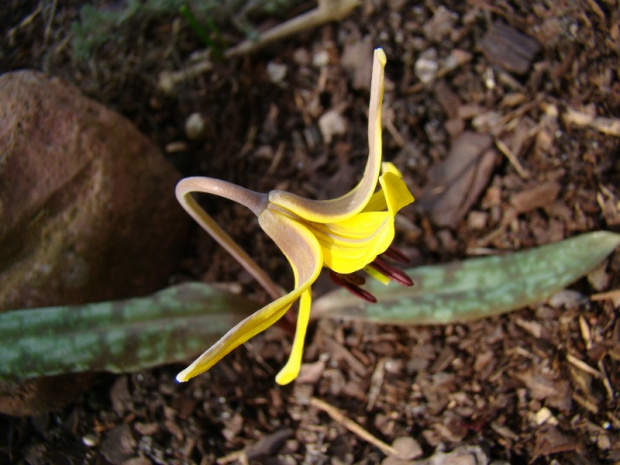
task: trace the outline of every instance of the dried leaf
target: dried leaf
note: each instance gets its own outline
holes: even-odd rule
[[[446,160],[432,167],[429,171],[429,182],[418,200],[417,204],[427,211],[433,222],[440,226],[454,227],[465,216],[488,182],[495,160],[495,151],[489,150],[492,140],[490,136],[469,132],[465,132],[454,141],[452,148]]]

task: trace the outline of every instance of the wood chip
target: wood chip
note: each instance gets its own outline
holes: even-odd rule
[[[563,113],[562,117],[565,123],[581,127],[588,127],[596,130],[604,134],[613,136],[620,137],[620,119],[616,118],[600,117],[595,116],[569,108]]]
[[[536,439],[534,453],[535,456],[543,456],[563,452],[570,452],[580,450],[582,447],[578,441],[564,434],[556,427],[550,425],[544,427],[536,432]]]
[[[264,436],[255,443],[246,448],[245,453],[249,460],[256,460],[265,457],[271,456],[277,453],[287,439],[292,438],[295,431],[289,428],[285,428]]]
[[[510,200],[511,205],[515,208],[518,214],[529,212],[538,208],[547,206],[555,202],[561,189],[560,183],[553,181],[525,188],[524,190],[513,195]]]
[[[326,337],[325,339],[325,343],[327,350],[331,353],[333,358],[337,360],[344,360],[354,372],[360,376],[365,376],[367,371],[366,366],[361,362],[349,351],[345,347],[334,340],[330,338]]]
[[[429,182],[422,193],[417,203],[428,213],[432,221],[439,226],[454,227],[468,212],[471,207],[487,184],[495,162],[496,154],[495,150],[488,150],[492,142],[491,136],[466,132],[454,141],[452,148],[446,160],[430,168],[429,173]]]
[[[374,44],[371,40],[365,39],[358,42],[346,44],[343,51],[341,59],[341,64],[351,76],[353,88],[359,90],[369,90],[372,71],[372,61]]]
[[[382,387],[385,375],[385,369],[386,363],[388,359],[384,357],[379,360],[373,373],[371,379],[371,384],[368,395],[368,403],[366,408],[367,412],[372,410],[379,395]]]
[[[502,23],[495,22],[483,38],[480,45],[484,54],[490,62],[497,64],[508,71],[523,74],[527,72],[535,55],[539,52],[541,48],[539,43],[535,40],[521,33],[512,27]]]

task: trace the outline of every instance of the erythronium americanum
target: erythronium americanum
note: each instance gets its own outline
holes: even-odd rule
[[[371,300],[372,296],[360,289],[358,271],[363,270],[383,281],[394,279],[402,284],[411,285],[406,276],[376,257],[384,253],[390,257],[398,254],[389,246],[394,238],[394,217],[399,210],[414,200],[396,168],[390,163],[382,163],[381,114],[386,57],[382,49],[377,49],[374,53],[368,127],[369,155],[362,180],[354,189],[339,198],[323,201],[308,199],[283,191],[272,191],[266,194],[254,192],[221,180],[202,177],[192,177],[181,180],[176,189],[177,198],[190,215],[240,263],[264,287],[275,300],[238,324],[176,377],[178,381],[185,381],[209,369],[231,351],[278,321],[298,299],[299,305],[295,336],[289,360],[276,377],[278,384],[287,384],[296,378],[300,368],[306,331],[310,316],[311,286],[318,277],[323,266],[329,268],[335,280],[363,298]],[[258,217],[259,225],[284,253],[293,269],[295,288],[285,296],[266,274],[200,206],[191,195],[192,191],[217,195],[245,205]],[[378,181],[381,187],[375,193]]]

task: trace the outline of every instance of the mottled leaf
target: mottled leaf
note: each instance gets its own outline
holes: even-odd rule
[[[192,358],[207,348],[233,326],[260,307],[257,303],[243,297],[231,294],[200,283],[188,283],[169,288],[147,297],[77,306],[63,306],[13,311],[0,314],[0,381],[15,380],[66,373],[90,371],[127,372]]]
[[[415,283],[414,287],[404,287],[393,284],[385,286],[375,281],[365,287],[379,300],[376,304],[369,304],[341,289],[335,291],[315,301],[313,308],[314,316],[354,319],[392,324],[430,324],[453,323],[501,314],[532,304],[543,301],[590,271],[620,244],[620,235],[608,232],[593,232],[526,251],[497,256],[470,259],[444,265],[424,266],[407,270],[408,274]]]

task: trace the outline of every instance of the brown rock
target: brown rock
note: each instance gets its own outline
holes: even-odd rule
[[[188,219],[174,198],[174,186],[180,176],[160,154],[155,146],[126,119],[80,94],[76,88],[37,72],[19,71],[0,76],[0,179],[0,311],[63,304],[76,304],[145,295],[165,286],[185,235]]]
[[[0,311],[65,304],[77,304],[145,295],[164,287],[176,261],[186,234],[189,219],[174,198],[174,186],[180,176],[160,154],[155,146],[126,119],[84,96],[74,87],[38,72],[20,71],[0,75],[0,225]],[[89,374],[27,380],[17,383],[0,383],[0,412],[15,415],[34,414],[59,408],[89,386],[93,377]]]
[[[24,382],[0,382],[0,413],[15,416],[35,415],[53,410],[59,409],[71,400],[75,399],[92,386],[96,376],[92,372],[78,375],[69,374],[23,381]]]

